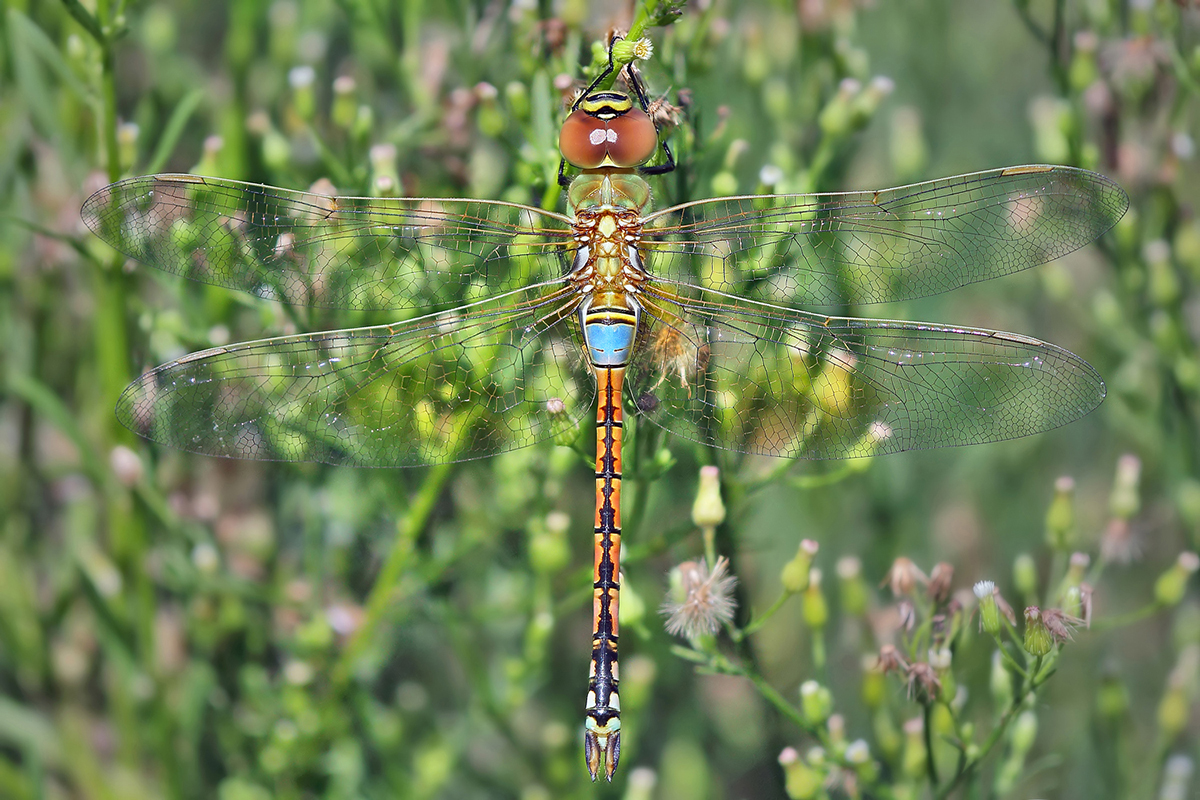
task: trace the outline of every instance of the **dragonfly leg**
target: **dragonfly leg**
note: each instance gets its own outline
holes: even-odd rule
[[[600,775],[611,781],[620,756],[620,719],[618,655],[620,548],[620,509],[622,418],[621,401],[624,368],[596,368],[600,396],[597,415],[596,505],[594,557],[593,639],[585,722],[585,759],[593,781]]]

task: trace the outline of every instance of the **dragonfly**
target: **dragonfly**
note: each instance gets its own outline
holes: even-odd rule
[[[1022,335],[958,326],[828,315],[808,310],[920,298],[1046,263],[1094,241],[1123,216],[1129,200],[1112,180],[1084,169],[1042,165],[1010,167],[876,191],[719,197],[653,211],[648,177],[671,170],[675,159],[652,117],[644,84],[632,65],[619,70],[629,91],[600,87],[613,68],[608,68],[574,100],[561,127],[559,180],[566,189],[566,214],[511,202],[470,199],[343,197],[181,174],[134,177],[112,184],[86,200],[81,215],[93,232],[128,257],[175,275],[296,306],[393,313],[393,323],[285,336],[207,349],[164,364],[137,378],[119,398],[115,414],[134,432],[161,445],[210,456],[374,467],[418,467],[484,457],[550,440],[571,440],[594,411],[596,445],[592,646],[584,721],[584,757],[592,779],[613,777],[622,750],[618,660],[623,426],[625,414],[708,448],[795,459],[831,459],[989,442],[1040,433],[1082,417],[1103,400],[1106,385],[1090,364],[1063,348]]]

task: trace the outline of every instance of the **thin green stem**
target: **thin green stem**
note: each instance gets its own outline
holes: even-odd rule
[[[645,0],[645,2],[640,6],[633,22],[627,34],[628,40],[635,41],[642,37],[653,13],[657,8],[659,4],[659,0]]]
[[[1028,676],[1024,667],[1009,654],[1006,644],[997,634],[993,634],[993,638],[1003,661],[1008,665],[1010,669],[1020,675],[1023,681],[1027,680]]]
[[[1092,623],[1091,630],[1100,631],[1125,626],[1142,620],[1164,610],[1164,606],[1156,601],[1154,601],[1140,608],[1130,612],[1097,620]]]
[[[968,761],[955,777],[935,793],[936,800],[944,800],[973,775],[1005,733],[1008,727],[1019,712],[1024,707],[1026,698],[1034,694],[1046,682],[1053,670],[1044,675],[1032,678],[1029,682],[1029,687],[1026,692],[1014,695],[1013,700],[982,745],[976,757]],[[1031,673],[1036,676],[1036,669]]]
[[[688,648],[674,647],[673,652],[687,660],[697,664],[700,669],[706,669],[716,673],[740,677],[749,681],[766,701],[799,729],[819,740],[829,754],[835,754],[837,750],[829,736],[828,730],[821,724],[814,724],[805,719],[801,711],[791,703],[755,670],[718,652],[703,652]],[[869,780],[860,775],[863,789],[868,796],[893,797],[893,793],[885,783],[875,780]],[[845,769],[855,771],[855,765],[842,763]]]
[[[811,490],[821,488],[826,488],[841,482],[860,470],[853,461],[845,461],[836,469],[824,473],[813,475],[798,475],[790,480],[791,485],[801,490]]]
[[[1028,0],[1015,0],[1014,5],[1019,18],[1024,25],[1031,36],[1040,43],[1046,43],[1050,41],[1050,34],[1030,15]]]
[[[453,464],[440,464],[430,468],[407,513],[397,526],[396,540],[368,596],[363,621],[346,647],[334,668],[334,683],[343,683],[350,677],[356,663],[367,645],[375,639],[375,634],[396,597],[403,594],[401,579],[412,558],[417,537],[427,524],[435,504],[452,472]]]
[[[939,782],[934,755],[932,736],[932,713],[933,703],[929,702],[923,704],[923,732],[925,747],[926,774],[930,784],[930,788],[936,790]]]
[[[738,631],[736,637],[739,641],[753,634],[763,627],[766,623],[788,600],[794,596],[794,593],[784,591],[770,607],[758,617],[753,619],[743,628]]]
[[[104,46],[106,42],[107,37],[98,20],[77,0],[61,0],[70,16],[76,20],[89,34],[96,42]]]

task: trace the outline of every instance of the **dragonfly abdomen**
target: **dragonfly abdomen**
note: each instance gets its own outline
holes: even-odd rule
[[[617,293],[590,297],[581,304],[580,319],[589,360],[597,382],[599,397],[596,426],[596,496],[594,537],[593,634],[585,726],[585,758],[593,781],[601,774],[610,780],[616,768],[620,752],[620,718],[618,656],[621,523],[620,519],[622,419],[621,397],[625,368],[632,356],[637,332],[640,308],[631,297]]]
[[[595,370],[600,396],[597,413],[596,506],[594,537],[593,634],[585,726],[585,758],[593,781],[602,773],[610,781],[620,756],[620,719],[618,654],[621,524],[620,515],[622,418],[621,395],[625,366],[596,366]],[[629,345],[635,327],[622,323],[603,327],[629,328]]]

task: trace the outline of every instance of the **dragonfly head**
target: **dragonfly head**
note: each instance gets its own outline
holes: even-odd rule
[[[566,162],[580,169],[615,168],[631,169],[646,162],[653,156],[658,144],[658,133],[650,116],[634,102],[630,95],[619,91],[608,90],[592,92],[578,102],[575,109],[564,122],[560,134],[560,151]]]

